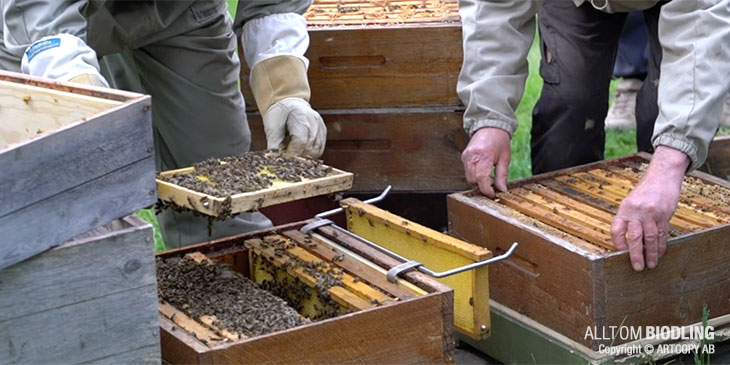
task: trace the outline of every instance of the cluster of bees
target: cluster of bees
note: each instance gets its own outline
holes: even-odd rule
[[[222,264],[199,263],[187,257],[179,257],[165,259],[157,258],[158,295],[160,299],[166,301],[192,318],[199,318],[205,315],[215,316],[217,320],[214,324],[220,328],[252,337],[286,329],[309,323],[307,319],[302,316],[282,299],[263,289],[247,278]]]
[[[305,159],[269,151],[247,152],[243,155],[209,159],[193,165],[194,171],[177,173],[170,175],[158,175],[158,179],[212,196],[223,197],[260,190],[270,187],[274,181],[299,182],[303,179],[313,179],[328,176],[331,172],[331,168],[316,160]]]

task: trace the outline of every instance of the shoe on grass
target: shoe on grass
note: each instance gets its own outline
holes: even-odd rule
[[[616,88],[616,93],[613,104],[609,110],[605,122],[605,128],[610,129],[632,129],[636,128],[636,116],[635,114],[637,93],[643,82],[643,80],[632,78],[621,79]]]

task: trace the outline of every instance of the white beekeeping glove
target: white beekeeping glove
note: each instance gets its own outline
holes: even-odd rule
[[[31,44],[24,53],[21,65],[22,72],[31,75],[44,77],[60,81],[76,82],[98,86],[109,87],[106,81],[100,73],[95,51],[88,46],[81,38],[68,34],[57,34],[59,35],[45,37]]]
[[[303,55],[308,46],[308,37],[305,20],[301,15],[290,13],[270,15],[250,21],[245,25],[242,34],[242,42],[247,61],[251,68],[251,87],[258,106],[262,115],[267,138],[267,149],[283,149],[287,131],[292,139],[286,148],[289,153],[315,158],[320,157],[324,151],[326,140],[326,127],[320,115],[309,105],[310,91],[306,73],[308,62]]]

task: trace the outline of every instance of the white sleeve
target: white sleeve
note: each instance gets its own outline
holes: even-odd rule
[[[308,62],[304,55],[309,45],[309,37],[306,25],[306,19],[301,15],[294,13],[273,14],[250,20],[244,24],[241,39],[246,61],[251,69],[260,62],[273,57],[285,55],[297,57],[304,62],[306,69]]]
[[[61,81],[67,81],[79,75],[89,74],[98,76],[100,80],[104,80],[101,74],[95,51],[88,46],[81,38],[68,34],[61,34],[45,37],[31,44],[23,54],[21,65],[21,71],[26,74],[48,78]]]

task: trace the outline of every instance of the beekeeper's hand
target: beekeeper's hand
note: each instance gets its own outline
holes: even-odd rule
[[[72,82],[105,87],[110,87],[99,71],[99,66],[95,51],[88,46],[82,39],[70,34],[59,34],[53,36],[45,37],[31,44],[24,53],[21,63],[21,71],[26,74],[49,78],[54,80]]]
[[[510,136],[505,130],[498,128],[486,127],[478,130],[473,134],[466,148],[463,152],[461,157],[465,170],[467,181],[472,185],[478,187],[483,194],[491,198],[496,196],[494,188],[503,192],[507,191],[507,181],[509,170],[509,166],[511,155]],[[495,173],[492,179],[492,172],[493,168]]]
[[[319,158],[324,152],[327,130],[321,116],[316,111],[312,109],[309,103],[301,98],[292,97],[275,102],[263,115],[263,121],[266,134],[268,149],[283,149],[292,154],[315,158]],[[291,138],[288,146],[283,146],[287,132]]]
[[[689,157],[681,151],[665,146],[658,146],[653,155],[645,176],[622,202],[611,226],[612,239],[616,247],[620,250],[628,249],[632,266],[636,271],[640,271],[647,267],[651,269],[656,267],[660,258],[666,252],[669,228],[669,222],[678,204],[683,177],[690,163]]]

